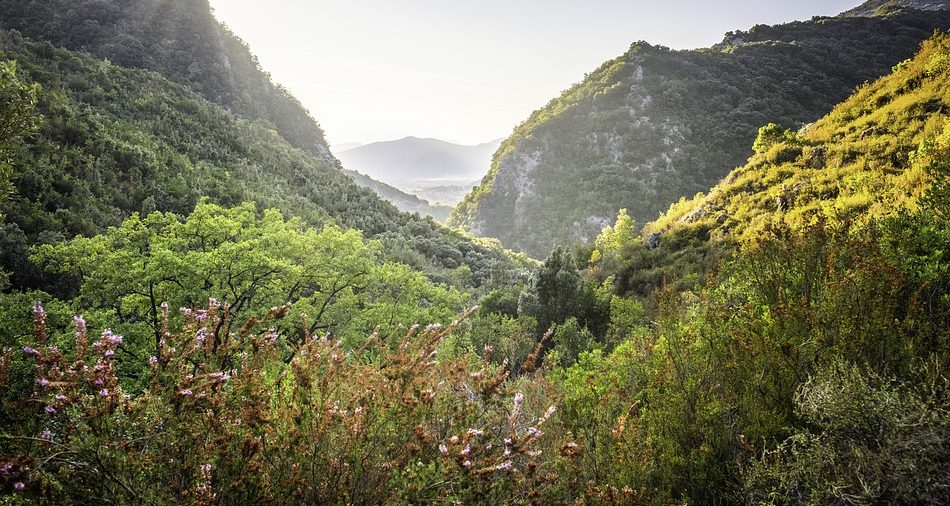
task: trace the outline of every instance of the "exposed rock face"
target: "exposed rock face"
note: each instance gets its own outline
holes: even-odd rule
[[[851,93],[855,86],[887,74],[895,64],[913,55],[934,30],[950,27],[950,12],[902,11],[885,16],[821,18],[772,27],[759,25],[746,32],[728,33],[723,43],[707,50],[677,51],[638,42],[624,55],[605,64],[528,119],[498,149],[490,172],[453,212],[449,222],[479,235],[497,237],[508,247],[542,259],[556,246],[592,240],[624,207],[639,225],[652,220],[681,198],[703,192],[753,154],[750,149],[759,127],[772,121],[793,129],[819,118]]]

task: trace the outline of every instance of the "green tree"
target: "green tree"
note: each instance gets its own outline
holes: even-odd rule
[[[30,134],[38,127],[39,121],[35,112],[35,108],[39,86],[35,84],[30,85],[21,81],[17,75],[17,66],[15,61],[0,62],[0,202],[7,198],[13,189],[11,182],[13,175],[11,152],[17,140],[21,137]]]
[[[37,247],[33,260],[51,270],[78,275],[82,281],[79,298],[83,307],[112,308],[122,320],[141,323],[150,330],[156,347],[162,337],[161,318],[163,302],[187,312],[214,299],[240,322],[288,302],[295,322],[307,315],[306,331],[343,338],[363,336],[377,328],[385,333],[418,321],[432,322],[449,320],[463,299],[456,291],[432,285],[421,275],[400,264],[382,263],[379,243],[365,242],[357,230],[344,231],[333,225],[317,230],[306,227],[300,219],[285,220],[278,210],[266,210],[259,218],[252,203],[229,209],[202,202],[184,221],[169,213],[153,213],[143,218],[136,214],[104,235],[88,238],[79,237],[64,244]]]
[[[561,324],[570,317],[577,315],[580,308],[580,296],[582,289],[581,278],[573,254],[565,248],[558,247],[550,254],[536,274],[532,288],[523,293],[519,309],[520,313],[532,316],[537,319],[539,332],[545,332],[554,324]]]

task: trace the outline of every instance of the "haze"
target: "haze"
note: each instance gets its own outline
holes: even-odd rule
[[[323,1],[283,0],[210,0],[218,17],[248,43],[275,80],[290,89],[321,123],[331,144],[385,140],[408,136],[433,137],[473,145],[506,135],[531,113],[605,61],[621,54],[637,39],[676,48],[705,47],[720,41],[726,31],[825,15],[833,15],[860,3],[854,0],[813,0],[795,1],[732,0],[712,2],[701,0],[640,1],[592,0],[585,2],[550,0],[451,2],[431,0],[337,0]]]

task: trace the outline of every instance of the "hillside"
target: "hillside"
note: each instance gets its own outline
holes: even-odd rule
[[[803,233],[816,224],[845,228],[867,222],[869,218],[885,216],[903,207],[916,208],[916,200],[931,184],[925,168],[930,165],[929,148],[942,132],[945,139],[950,123],[950,37],[940,37],[927,42],[917,57],[898,64],[890,75],[858,89],[855,94],[824,117],[797,132],[784,130],[773,124],[761,129],[748,163],[736,169],[708,192],[672,205],[666,213],[644,227],[642,236],[624,245],[615,264],[594,265],[603,277],[615,273],[620,291],[645,293],[666,282],[696,283],[705,269],[740,250],[753,249],[761,238],[777,234],[782,237]]]
[[[170,80],[187,86],[205,98],[248,119],[265,121],[292,145],[328,160],[331,156],[323,132],[317,123],[287,90],[272,82],[246,44],[215,19],[207,0],[0,0],[0,28],[17,30],[27,37],[107,60],[118,66],[156,71]]]
[[[771,121],[792,128],[812,122],[848,96],[857,85],[885,74],[897,63],[912,56],[935,29],[950,27],[950,12],[897,11],[880,17],[834,17],[774,26],[757,25],[749,30],[729,33],[721,44],[709,49],[677,51],[638,42],[624,55],[608,62],[527,119],[496,151],[490,172],[453,212],[450,224],[463,226],[477,235],[497,237],[508,247],[542,258],[556,245],[590,241],[625,207],[639,225],[651,220],[682,196],[707,190],[731,169],[745,163],[759,127]]]
[[[896,8],[911,8],[921,10],[937,10],[950,9],[950,1],[946,0],[870,0],[855,8],[842,13],[843,16],[872,16],[878,13],[881,8],[889,9]]]
[[[417,213],[423,216],[429,216],[439,222],[446,222],[453,208],[439,204],[433,205],[428,201],[395,187],[371,178],[358,172],[342,169],[343,173],[350,177],[357,185],[373,190],[378,196],[390,202],[401,211],[409,213]]]
[[[368,190],[360,188],[336,167],[336,162],[294,147],[265,122],[245,120],[154,72],[128,69],[41,42],[32,42],[14,33],[0,32],[0,60],[16,60],[22,80],[43,86],[36,105],[43,124],[38,133],[24,140],[12,154],[15,194],[0,205],[0,214],[7,216],[0,238],[3,270],[12,272],[13,287],[38,287],[63,290],[62,280],[44,278],[26,259],[31,244],[61,241],[77,235],[91,236],[119,223],[133,212],[168,211],[187,216],[202,197],[227,206],[251,200],[263,207],[274,207],[314,225],[334,222],[363,232],[368,238],[381,240],[389,258],[407,263],[437,280],[479,285],[497,262],[506,262],[503,253],[482,246],[425,218],[403,213]],[[453,273],[464,264],[467,275],[457,276]]]

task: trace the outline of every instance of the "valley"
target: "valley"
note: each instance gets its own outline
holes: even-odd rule
[[[608,36],[608,22],[583,33],[586,13],[623,6],[591,3],[565,16],[550,6],[314,4],[309,29],[367,37],[370,29],[406,36],[373,48],[393,62],[371,66],[369,54],[329,63],[341,48],[306,45],[288,20],[285,34],[294,71],[311,72],[312,85],[288,90],[266,68],[280,68],[281,58],[261,57],[222,21],[208,0],[0,0],[0,504],[942,504],[950,496],[950,2],[933,0],[852,1],[842,13],[727,32],[720,43],[701,49],[673,49],[641,40],[604,63],[511,129],[511,136],[481,144],[462,144],[428,137],[330,145],[331,139],[372,139],[315,119],[313,94],[408,102],[407,82],[433,103],[423,111],[440,121],[449,95],[461,112],[474,95],[478,114],[458,115],[457,124],[482,120],[499,109],[490,99],[515,65],[564,65],[571,56],[513,61],[508,53],[490,55],[489,66],[473,56],[494,46],[450,36],[485,15],[500,36],[519,16],[571,23],[572,36]],[[347,126],[388,133],[389,109],[366,106]],[[520,22],[519,41],[541,49],[546,31]],[[406,16],[424,20],[433,39],[408,39]],[[352,87],[334,91],[327,67],[353,72]],[[472,66],[479,80],[452,79],[451,69]],[[289,16],[304,4],[273,4],[273,14]],[[743,14],[725,3],[713,7],[730,20]],[[427,47],[454,51],[453,58],[428,58]],[[647,22],[680,26],[679,20],[658,17]],[[710,7],[683,0],[680,9]]]

